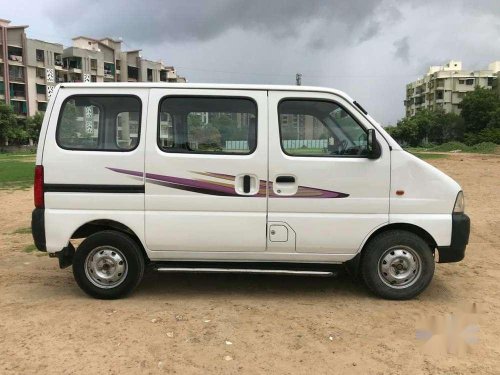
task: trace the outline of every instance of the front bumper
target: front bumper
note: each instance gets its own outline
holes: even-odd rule
[[[34,243],[37,249],[46,252],[45,222],[44,224],[44,208],[35,208],[32,213],[32,217],[31,226]]]
[[[468,243],[470,231],[470,218],[465,214],[462,213],[458,214],[452,214],[452,233],[450,246],[438,246],[439,258],[439,263],[459,262],[464,258],[466,246]]]

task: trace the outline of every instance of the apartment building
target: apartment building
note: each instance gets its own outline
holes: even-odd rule
[[[472,91],[477,87],[481,87],[491,89],[496,86],[500,71],[500,61],[496,61],[490,64],[486,70],[482,70],[472,71],[463,69],[461,61],[450,60],[445,66],[431,66],[426,74],[421,78],[406,85],[406,98],[404,102],[407,117],[411,117],[424,108],[431,110],[441,108],[447,113],[460,113],[460,103],[468,92]]]
[[[72,39],[72,46],[65,48],[60,44],[27,38],[25,30],[28,25],[12,26],[9,20],[0,19],[0,101],[10,104],[17,115],[23,117],[45,111],[48,100],[56,84],[66,82],[186,82],[185,78],[178,75],[173,66],[166,66],[161,62],[152,61],[142,58],[139,50],[126,51],[122,50],[122,41],[108,37],[101,39],[96,39],[84,36],[79,36]]]

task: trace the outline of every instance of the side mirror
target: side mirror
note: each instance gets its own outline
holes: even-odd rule
[[[367,152],[368,158],[372,159],[376,159],[380,157],[381,153],[381,150],[379,144],[376,139],[376,133],[375,129],[368,129],[367,142]]]

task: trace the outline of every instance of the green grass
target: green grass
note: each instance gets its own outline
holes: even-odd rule
[[[29,188],[33,185],[34,171],[34,166],[35,158],[33,154],[0,154],[0,189],[24,189]]]
[[[448,142],[437,146],[429,147],[417,147],[407,148],[407,152],[408,151],[415,154],[421,152],[455,152],[472,153],[491,154],[495,154],[500,152],[500,147],[494,143],[490,142],[485,142],[470,146],[463,143],[453,141],[455,142]]]
[[[412,154],[422,159],[437,159],[446,158],[449,156],[445,154],[428,153],[412,152]]]
[[[31,227],[23,227],[15,230],[12,234],[31,234]]]
[[[25,246],[23,250],[23,251],[27,253],[31,253],[37,250],[36,246],[34,244],[30,244],[30,245]]]

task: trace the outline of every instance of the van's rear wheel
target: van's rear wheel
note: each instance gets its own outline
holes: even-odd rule
[[[422,238],[413,233],[400,230],[395,230],[382,233],[371,240],[367,245],[362,258],[361,271],[364,282],[374,293],[384,298],[400,300],[413,298],[420,293],[429,285],[434,273],[435,263],[431,248]]]
[[[136,242],[126,234],[115,231],[103,231],[94,234],[85,239],[76,251],[73,261],[73,271],[75,279],[82,290],[93,297],[103,299],[114,299],[122,297],[131,292],[141,281],[144,271],[144,259],[140,249]]]

